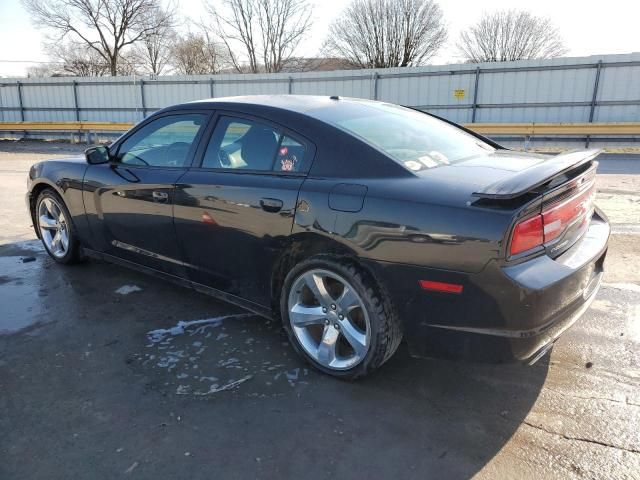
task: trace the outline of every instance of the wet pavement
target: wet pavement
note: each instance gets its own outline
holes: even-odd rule
[[[0,176],[5,186],[0,211],[6,226],[0,241],[0,479],[139,478],[344,478],[640,478],[640,258],[635,184],[640,178],[640,157],[629,158],[627,171],[616,156],[613,173],[599,176],[600,196],[612,195],[601,204],[615,223],[604,286],[587,314],[559,340],[553,351],[534,366],[473,364],[409,358],[404,346],[378,373],[354,383],[333,380],[312,370],[292,352],[279,325],[197,293],[113,265],[95,262],[64,268],[50,260],[28,230],[28,217],[8,205],[21,205],[28,160],[0,145]]]

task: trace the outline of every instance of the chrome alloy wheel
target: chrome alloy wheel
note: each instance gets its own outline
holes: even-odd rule
[[[362,300],[355,290],[344,278],[330,271],[319,269],[312,269],[301,274],[293,283],[289,294],[288,303],[289,319],[294,335],[307,354],[324,367],[336,370],[344,370],[352,368],[364,359],[370,347],[371,327],[369,317]]]
[[[69,250],[69,232],[68,223],[64,213],[61,207],[56,200],[47,196],[42,199],[38,206],[38,225],[41,237],[48,251],[56,258],[63,258]]]

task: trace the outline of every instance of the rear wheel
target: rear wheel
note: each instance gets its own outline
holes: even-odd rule
[[[400,325],[392,310],[390,303],[370,276],[352,263],[327,256],[318,256],[298,264],[287,276],[281,296],[281,311],[284,327],[295,350],[319,370],[337,377],[352,379],[365,375],[382,365],[396,350],[402,337]]]
[[[45,189],[40,194],[37,200],[35,210],[35,219],[40,237],[47,252],[56,262],[64,264],[70,264],[78,262],[80,258],[79,251],[79,245],[71,219],[71,217],[62,199],[53,191],[49,189]]]

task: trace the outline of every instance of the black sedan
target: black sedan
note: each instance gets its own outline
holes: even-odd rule
[[[336,97],[302,96],[255,96],[199,101],[166,108],[147,118],[108,147],[88,148],[85,158],[42,162],[31,167],[27,199],[35,230],[49,253],[58,263],[71,264],[88,255],[158,275],[241,306],[266,317],[280,319],[295,349],[316,368],[337,377],[354,378],[375,370],[393,355],[403,338],[414,355],[490,361],[535,361],[552,347],[554,341],[584,313],[595,296],[601,281],[610,228],[604,215],[594,205],[597,150],[577,151],[551,157],[512,151],[455,124],[418,111],[386,103]]]

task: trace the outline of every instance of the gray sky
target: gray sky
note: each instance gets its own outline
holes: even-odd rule
[[[513,0],[439,0],[449,27],[449,40],[446,46],[431,63],[444,64],[456,61],[455,42],[461,30],[473,23],[485,11],[506,8],[518,8],[527,9],[535,14],[550,17],[560,29],[569,49],[568,56],[638,52],[640,48],[639,20],[640,16],[640,2],[636,0],[610,0],[604,1],[582,0],[537,0],[533,1]],[[0,0],[0,60],[47,60],[42,48],[42,32],[33,27],[19,0]],[[314,26],[307,40],[301,44],[298,53],[305,56],[312,56],[318,53],[329,22],[336,17],[348,2],[344,0],[312,0],[315,5]],[[179,0],[180,11],[195,18],[203,14],[200,0]],[[0,62],[0,76],[24,75],[28,64]]]

